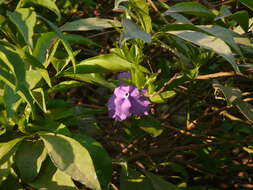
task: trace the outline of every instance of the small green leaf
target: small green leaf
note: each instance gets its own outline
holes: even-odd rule
[[[152,183],[152,184],[154,188],[154,190],[166,190],[164,189],[171,190],[180,190],[177,186],[167,181],[166,181],[160,177],[156,175],[149,172],[145,172],[147,177],[149,178]]]
[[[57,168],[75,180],[76,180],[83,184],[92,189],[99,190],[101,189],[98,180],[93,163],[88,151],[81,144],[75,140],[69,137],[62,135],[58,134],[39,132],[40,136],[44,143],[48,153],[52,161]]]
[[[60,30],[63,31],[81,31],[96,30],[100,30],[108,28],[112,28],[113,26],[114,25],[119,27],[121,26],[120,22],[113,20],[109,19],[95,18],[84,18],[86,19],[81,19],[70,22],[65,23],[64,25],[60,27]]]
[[[49,160],[51,159],[46,159],[42,166],[41,170],[37,178],[34,178],[36,179],[28,184],[35,188],[41,190],[75,190],[77,189],[74,183],[71,179],[71,177],[66,174],[55,167],[53,163]]]
[[[150,100],[155,103],[164,103],[168,100],[167,99],[172,97],[177,93],[174,91],[164,91],[166,92],[162,92],[161,94],[153,96],[154,97],[150,97]]]
[[[27,182],[32,181],[39,173],[42,163],[45,159],[47,155],[46,149],[44,149],[44,146],[42,141],[34,141],[36,142],[28,141],[23,141],[19,147],[19,148],[16,153],[15,158],[15,162],[18,168],[22,178]]]
[[[156,137],[158,136],[163,132],[164,128],[154,117],[150,116],[145,116],[140,119],[141,120],[136,120],[136,122],[137,126],[141,128],[144,131],[150,134],[151,136]]]
[[[125,169],[127,168],[122,167],[122,170],[120,178],[120,189],[123,190],[155,190],[152,185],[149,179],[145,176],[139,172],[129,168]],[[170,190],[169,188],[168,190]]]
[[[233,14],[231,12],[230,10],[228,5],[227,7],[226,4],[224,7],[224,5],[220,8],[220,12],[219,15],[215,17],[214,21],[218,21],[217,20],[225,18]]]
[[[36,19],[36,12],[26,8],[20,8],[18,9],[17,9],[13,12],[7,12],[7,15],[9,18],[15,25],[22,36],[25,42],[32,48],[33,46],[33,39],[32,41],[33,33],[33,29],[35,25]]]

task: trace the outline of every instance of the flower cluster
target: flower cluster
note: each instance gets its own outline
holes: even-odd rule
[[[119,87],[115,88],[113,95],[109,98],[108,104],[109,116],[115,119],[116,120],[120,120],[120,121],[124,120],[128,117],[132,116],[133,115],[137,115],[141,116],[144,115],[148,115],[150,101],[141,94],[146,91],[145,90],[139,91],[135,86],[131,85],[126,85],[122,82]],[[120,75],[119,74],[118,79],[123,78],[127,78],[131,75],[124,74],[124,73]]]

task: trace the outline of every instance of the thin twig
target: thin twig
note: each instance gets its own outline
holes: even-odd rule
[[[166,87],[172,83],[177,77],[178,75],[179,77],[179,73],[176,73],[170,80],[165,83],[164,84],[162,88],[156,92],[152,94],[145,94],[146,97],[153,97],[162,93]]]
[[[235,76],[239,76],[247,78],[249,77],[240,73],[232,72],[220,72],[218,73],[209,74],[205,75],[201,75],[194,78],[196,80],[205,80],[215,78],[224,77]]]

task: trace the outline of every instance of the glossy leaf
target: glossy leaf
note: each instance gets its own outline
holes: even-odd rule
[[[39,173],[42,163],[45,159],[47,155],[46,149],[44,149],[44,145],[42,141],[34,141],[36,142],[28,141],[23,141],[19,147],[19,148],[16,153],[15,158],[15,162],[18,168],[22,178],[27,182],[32,181]]]
[[[99,190],[101,189],[98,180],[92,160],[89,153],[80,143],[73,139],[69,137],[62,135],[58,134],[58,135],[51,133],[46,133],[40,132],[40,136],[44,143],[48,153],[52,161],[57,168],[75,180],[83,184],[92,189]]]

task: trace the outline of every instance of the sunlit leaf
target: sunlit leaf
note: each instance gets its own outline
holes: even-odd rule
[[[109,19],[95,18],[84,18],[86,19],[81,19],[70,22],[65,23],[64,25],[60,27],[60,30],[63,31],[81,31],[96,30],[100,30],[113,27],[113,25],[118,26],[118,27],[122,25],[117,21]]]
[[[40,136],[44,143],[48,153],[52,161],[57,168],[75,180],[83,184],[92,189],[97,190],[101,190],[92,160],[89,153],[80,143],[73,139],[69,137],[62,135],[58,134],[58,135],[51,133],[42,133],[41,131]]]
[[[21,34],[25,42],[30,45],[31,49],[33,46],[33,39],[32,41],[33,33],[33,29],[35,25],[36,19],[36,13],[30,9],[24,8],[21,8],[17,9],[13,12],[7,12],[7,14],[10,20],[14,23],[18,30]]]
[[[74,183],[71,179],[71,177],[66,174],[55,167],[53,163],[49,160],[51,159],[46,159],[46,160],[43,164],[40,172],[37,178],[33,181],[29,183],[31,186],[40,190],[75,190],[77,189]]]

